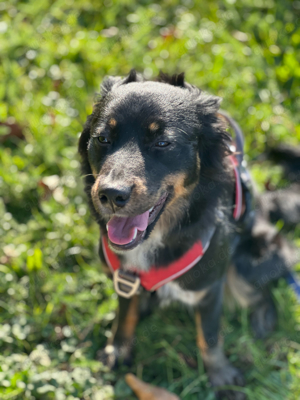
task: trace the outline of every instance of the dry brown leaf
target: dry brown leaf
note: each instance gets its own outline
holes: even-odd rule
[[[125,380],[128,385],[134,392],[140,400],[180,400],[179,397],[171,393],[164,389],[153,386],[142,381],[132,374],[126,374]]]

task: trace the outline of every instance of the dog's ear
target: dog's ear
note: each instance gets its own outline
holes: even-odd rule
[[[78,151],[83,161],[84,161],[86,157],[87,160],[87,148],[90,137],[91,123],[92,119],[92,115],[89,115],[85,124],[82,132],[79,139],[78,147]]]
[[[79,140],[78,146],[78,150],[81,160],[81,171],[84,176],[84,180],[85,182],[86,188],[90,188],[93,184],[95,180],[94,179],[88,157],[88,145],[90,138],[91,125],[92,119],[92,115],[89,115],[85,124]],[[86,189],[89,197],[90,191]]]
[[[166,74],[161,71],[160,71],[157,81],[160,82],[167,83],[173,86],[175,86],[185,88],[189,86],[189,84],[186,84],[184,80],[184,76],[185,76],[184,72],[177,74],[170,75]]]
[[[224,160],[229,153],[228,143],[230,143],[230,136],[223,121],[218,116],[219,107],[222,99],[218,97],[201,92],[196,93],[196,89],[194,89],[194,103],[196,106],[197,114],[200,124],[199,156],[201,161],[201,168],[200,173],[204,177],[218,181],[226,179]]]
[[[143,80],[142,77],[142,75],[137,73],[135,69],[131,69],[129,75],[123,79],[122,84],[125,84],[133,82],[138,82]]]
[[[101,85],[101,91],[100,93],[102,97],[106,96],[107,94],[113,90],[113,88],[121,85],[126,84],[133,82],[139,82],[143,81],[143,79],[142,75],[137,73],[135,69],[131,69],[131,70],[127,76],[123,78],[119,76],[110,76],[106,78],[105,79]]]
[[[185,76],[183,72],[179,74],[170,75],[163,73],[161,70],[158,77],[157,76],[157,81],[160,82],[167,83],[173,86],[180,87],[185,88],[183,89],[188,89],[192,96],[192,100],[196,105],[198,111],[200,115],[204,115],[215,114],[219,109],[220,104],[223,99],[216,96],[209,95],[203,92],[195,86],[188,83],[184,80]]]
[[[101,91],[100,93],[103,98],[105,96],[112,90],[113,86],[114,86],[122,81],[122,77],[118,76],[110,76],[105,78],[100,87]]]
[[[196,99],[196,105],[198,113],[202,116],[204,116],[217,113],[220,107],[220,103],[222,102],[222,98],[215,96],[209,95],[202,92],[200,92]]]

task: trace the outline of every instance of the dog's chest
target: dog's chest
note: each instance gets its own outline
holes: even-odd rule
[[[158,248],[163,247],[162,236],[159,232],[153,232],[150,238],[139,246],[126,254],[123,255],[122,260],[122,268],[125,270],[135,269],[143,271],[147,271],[151,268],[153,257]],[[197,291],[183,290],[177,282],[172,281],[164,285],[156,291],[160,301],[161,306],[166,306],[173,302],[178,301],[187,305],[194,306],[200,303],[205,296],[209,288]]]
[[[148,239],[140,245],[134,249],[127,253],[122,256],[122,269],[127,270],[134,269],[142,271],[148,271],[152,266],[155,253],[158,249],[164,246],[162,239],[162,234],[158,231],[154,231]]]
[[[194,306],[200,303],[207,293],[209,288],[206,288],[199,291],[191,291],[182,289],[177,282],[169,282],[157,290],[157,294],[160,300],[161,306],[166,306],[175,301],[179,301],[190,306]]]
[[[146,247],[141,245],[134,249],[128,254],[123,255],[122,260],[122,269],[126,270],[130,270],[135,269],[133,270],[147,271],[151,267],[150,262],[150,258],[148,254],[149,253],[144,251],[147,250],[142,248],[142,247]]]

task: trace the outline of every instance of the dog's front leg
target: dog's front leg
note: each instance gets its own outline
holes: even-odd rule
[[[100,359],[103,363],[111,368],[113,368],[117,363],[130,364],[131,360],[131,355],[135,334],[135,330],[139,317],[139,296],[136,295],[129,299],[118,296],[119,305],[116,317],[113,324],[112,335],[108,342],[108,343],[104,350],[100,351]]]
[[[222,282],[217,282],[210,290],[205,297],[197,307],[196,310],[197,344],[201,352],[202,357],[210,382],[216,391],[217,397],[221,399],[242,400],[246,398],[244,394],[238,391],[222,389],[217,387],[228,385],[243,386],[244,380],[239,370],[232,366],[224,354],[221,341],[219,338],[219,327],[222,308]]]

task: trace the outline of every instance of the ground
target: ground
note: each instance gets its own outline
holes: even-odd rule
[[[165,387],[179,395],[181,399],[213,399],[195,343],[196,334],[192,314],[179,305],[160,311],[141,323],[138,329],[134,365],[110,373],[94,357],[106,341],[115,312],[116,300],[112,285],[102,272],[97,255],[98,230],[89,213],[83,192],[77,153],[78,136],[87,115],[91,112],[94,95],[105,74],[127,74],[132,66],[150,78],[162,69],[166,72],[186,72],[187,80],[212,93],[224,98],[222,105],[240,124],[245,132],[247,160],[259,188],[285,186],[280,168],[272,166],[260,156],[268,147],[283,141],[292,144],[299,144],[300,134],[299,118],[300,67],[297,58],[300,43],[299,2],[266,0],[220,1],[185,0],[179,4],[173,0],[157,4],[144,0],[137,2],[127,0],[95,2],[85,0],[45,1],[32,0],[1,2],[0,41],[1,56],[0,73],[0,221],[0,399],[70,400],[79,399],[135,399],[123,380],[125,373],[131,371],[147,382]],[[244,371],[250,400],[297,400],[300,396],[300,307],[291,289],[282,281],[273,293],[279,312],[279,326],[267,340],[255,341],[250,330],[247,311],[238,309],[233,312],[226,308],[222,328],[226,352],[232,362]],[[296,245],[300,244],[300,228],[288,235]],[[284,229],[280,221],[277,227]]]

